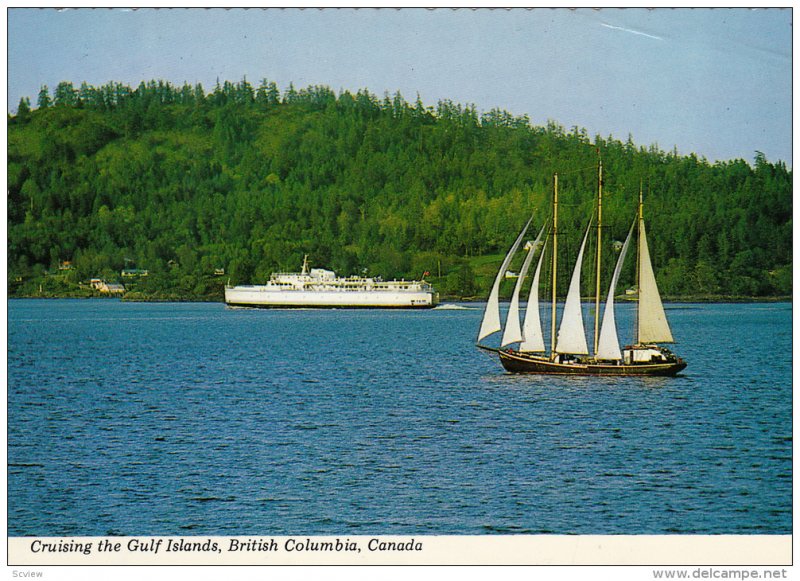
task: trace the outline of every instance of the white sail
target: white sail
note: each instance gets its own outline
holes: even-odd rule
[[[609,288],[608,294],[601,327],[596,358],[602,360],[621,360],[622,358],[615,320],[614,307],[614,297],[618,280],[630,242],[636,221],[634,220],[628,235],[621,249]]]
[[[639,258],[640,262],[639,285],[638,342],[642,344],[670,342],[674,341],[663,307],[651,262],[646,237],[644,221],[640,219],[639,244]]]
[[[522,285],[526,276],[535,251],[538,247],[542,235],[544,231],[544,225],[536,239],[531,245],[521,268],[512,296],[510,304],[505,327],[501,342],[501,347],[509,344],[523,341],[524,335],[520,326],[519,309],[519,297]]]
[[[557,337],[556,352],[560,353],[588,355],[588,350],[582,313],[580,291],[581,266],[585,247],[591,225],[591,223],[583,239],[571,280]]]
[[[479,342],[484,338],[502,329],[500,317],[499,300],[499,287],[515,253],[519,246],[531,222],[532,216],[525,225],[518,237],[507,254],[499,270],[489,296],[477,340]]]
[[[523,340],[519,347],[519,351],[534,352],[545,352],[544,338],[542,330],[539,308],[538,292],[540,275],[543,259],[545,253],[543,248],[535,271],[529,295],[523,327]]]
[[[500,345],[505,346],[512,343],[520,342],[523,338],[519,315],[519,292],[528,269],[533,255],[533,249],[530,249],[524,261],[517,280],[512,296],[509,307],[506,323]]]

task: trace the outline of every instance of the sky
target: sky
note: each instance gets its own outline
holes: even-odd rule
[[[412,104],[418,95],[424,104],[434,106],[441,98],[476,107],[479,113],[499,108],[543,126],[551,119],[568,130],[577,125],[591,136],[611,137],[686,155],[693,153],[712,162],[741,158],[752,162],[758,150],[770,161],[792,163],[792,9],[549,8],[497,10],[460,8],[346,9],[47,9],[13,8],[8,10],[8,111],[15,111],[21,97],[29,97],[34,107],[41,85],[53,89],[62,80],[99,86],[111,81],[137,86],[142,80],[163,79],[177,85],[201,83],[208,93],[218,81],[275,81],[280,89],[325,85],[336,91],[366,89],[380,97],[399,91]]]

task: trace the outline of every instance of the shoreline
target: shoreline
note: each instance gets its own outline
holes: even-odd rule
[[[131,297],[119,296],[91,295],[72,295],[67,293],[62,295],[20,295],[8,296],[7,300],[28,299],[42,300],[63,299],[88,300],[94,299],[101,300],[118,300],[129,303],[216,303],[225,304],[224,300],[216,299],[212,297],[154,297],[138,296]],[[776,303],[793,303],[793,296],[743,297],[719,295],[692,295],[683,297],[664,297],[662,302],[666,304],[690,303],[709,304]],[[486,302],[486,298],[445,296],[441,298],[440,305],[449,302],[478,304]],[[620,303],[634,303],[637,299],[629,299],[619,296],[616,300]],[[581,302],[593,302],[594,298],[584,298]]]

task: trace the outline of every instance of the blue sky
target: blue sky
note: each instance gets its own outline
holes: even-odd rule
[[[625,140],[630,133],[635,143],[718,160],[741,158],[751,162],[758,150],[771,161],[792,162],[792,15],[790,9],[515,9],[509,10],[435,9],[240,9],[84,9],[69,10],[9,9],[8,14],[8,108],[13,111],[23,95],[34,103],[41,85],[53,88],[62,80],[100,85],[113,80],[136,86],[141,80],[162,79],[178,84],[200,82],[209,92],[217,79],[238,81],[245,77],[255,85],[262,77],[275,81],[283,91],[291,81],[298,88],[320,83],[337,91],[367,89],[379,96],[398,91],[412,103],[418,93],[425,104],[434,105],[442,98],[476,106],[480,112],[500,107],[516,115],[527,114],[537,126],[553,119],[568,129],[576,125],[595,135]]]

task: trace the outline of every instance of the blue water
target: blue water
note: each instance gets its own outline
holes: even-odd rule
[[[495,359],[473,347],[482,307],[418,312],[230,310],[219,304],[142,304],[103,300],[13,300],[8,303],[8,525],[9,535],[199,535],[542,534],[791,534],[792,451],[791,304],[730,305],[667,305],[678,352],[690,366],[677,378],[599,378],[506,375]],[[620,328],[630,327],[632,305],[619,306]]]

